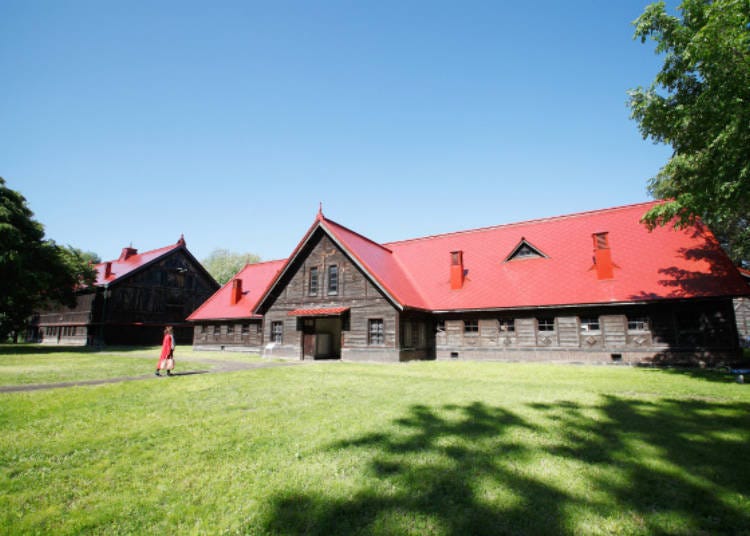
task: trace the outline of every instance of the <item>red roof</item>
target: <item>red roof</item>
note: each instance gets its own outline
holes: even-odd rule
[[[97,277],[94,285],[99,286],[112,283],[137,269],[150,263],[170,252],[178,248],[185,246],[185,242],[182,236],[178,242],[172,245],[138,254],[137,250],[131,247],[123,248],[121,255],[117,260],[103,262],[95,265],[97,272]],[[109,271],[107,267],[109,264]]]
[[[222,319],[261,318],[253,313],[258,301],[269,284],[275,277],[279,270],[284,264],[285,260],[275,260],[247,265],[207,300],[186,319],[192,321]],[[232,303],[233,280],[241,280],[242,292],[238,302]]]
[[[291,311],[286,314],[289,316],[337,316],[349,310],[349,307],[335,307],[333,308],[303,309],[296,309]]]
[[[442,311],[517,308],[638,302],[677,298],[726,297],[750,294],[748,286],[709,230],[700,224],[681,230],[661,226],[650,232],[640,221],[644,213],[658,202],[651,202],[388,243],[378,244],[325,217],[321,213],[287,262],[286,269],[318,227],[323,228],[332,238],[398,307]],[[596,233],[607,233],[614,270],[612,279],[598,279],[595,265],[592,236]],[[462,250],[465,279],[461,288],[452,290],[450,279],[450,254]],[[505,260],[523,241],[539,251],[544,256]],[[263,296],[269,296],[273,283]]]
[[[335,241],[340,245],[368,272],[384,291],[401,304],[425,308],[425,303],[411,279],[413,271],[405,270],[398,257],[389,247],[378,244],[331,220],[323,219],[321,223]]]

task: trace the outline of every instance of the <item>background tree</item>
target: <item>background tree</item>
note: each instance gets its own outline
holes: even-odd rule
[[[15,343],[32,313],[50,304],[56,303],[71,306],[75,306],[75,291],[82,286],[93,284],[95,272],[89,261],[91,255],[71,247],[61,247],[51,240],[45,240],[43,226],[33,219],[33,214],[26,204],[25,198],[19,193],[6,187],[5,181],[0,177],[0,341],[12,336]]]
[[[750,28],[750,0],[684,0],[679,7],[680,17],[666,14],[664,2],[652,3],[635,22],[635,37],[645,43],[649,37],[657,42],[656,53],[665,55],[664,64],[649,89],[640,87],[629,92],[629,106],[643,136],[656,142],[670,144],[674,150],[669,161],[649,183],[649,191],[657,198],[668,201],[645,214],[644,221],[651,226],[673,224],[679,226],[693,222],[698,216],[713,229],[735,262],[747,262],[750,258]]]
[[[260,262],[261,258],[257,255],[252,253],[246,253],[242,254],[232,252],[226,249],[215,249],[207,258],[202,261],[204,267],[221,286],[226,283],[247,264]]]

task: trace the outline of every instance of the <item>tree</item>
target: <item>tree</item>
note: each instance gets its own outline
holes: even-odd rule
[[[23,331],[32,313],[49,304],[75,305],[75,293],[78,288],[94,283],[95,271],[89,261],[90,255],[71,247],[61,247],[51,240],[45,240],[43,226],[34,220],[32,211],[27,207],[25,198],[19,193],[6,187],[5,180],[0,177],[0,340],[5,340],[10,334],[16,342],[18,334]]]
[[[226,283],[247,264],[260,262],[261,258],[257,255],[252,253],[241,254],[232,252],[226,249],[215,249],[202,263],[204,267],[212,276],[216,281],[222,285]]]
[[[649,88],[640,87],[629,91],[629,106],[643,137],[673,146],[673,154],[667,163],[649,183],[650,194],[666,202],[646,213],[644,220],[650,227],[671,224],[681,227],[700,218],[713,229],[735,262],[750,261],[750,0],[684,0],[679,7],[681,17],[668,15],[663,1],[651,4],[635,22],[635,37],[645,43],[649,37],[657,42],[656,53],[665,55],[664,64]]]

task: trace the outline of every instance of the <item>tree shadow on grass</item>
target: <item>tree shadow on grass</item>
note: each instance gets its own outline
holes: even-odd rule
[[[583,406],[575,402],[527,405],[528,420],[501,407],[493,407],[477,402],[462,406],[412,406],[404,417],[394,421],[389,433],[374,433],[329,445],[332,452],[364,449],[372,454],[364,476],[375,483],[348,494],[294,490],[274,496],[264,530],[273,534],[442,534],[452,536],[471,534],[579,534],[595,519],[625,518],[625,531],[658,534],[680,532],[735,533],[749,527],[750,513],[728,498],[750,495],[750,476],[745,458],[748,441],[750,404],[711,404],[700,401],[659,400],[651,402],[606,396],[597,404]],[[565,464],[580,468],[590,495],[565,488]],[[610,529],[593,522],[595,530],[608,533]],[[555,465],[548,477],[544,466]]]
[[[503,455],[523,456],[523,447],[504,436],[511,430],[531,428],[521,418],[501,408],[492,408],[480,403],[473,403],[466,406],[447,406],[437,409],[421,405],[413,406],[406,416],[395,421],[396,434],[375,433],[330,445],[331,450],[370,449],[375,453],[367,472],[382,485],[362,490],[355,495],[344,499],[301,493],[288,494],[274,498],[273,513],[265,529],[270,533],[323,535],[340,534],[439,534],[468,535],[496,534],[498,530],[507,531],[514,527],[526,527],[528,532],[538,532],[543,529],[559,533],[561,520],[556,506],[564,500],[563,494],[531,479],[516,478],[516,486],[524,497],[535,497],[536,504],[544,510],[533,517],[527,516],[523,508],[496,509],[481,498],[477,489],[479,480],[486,477],[503,479],[508,474],[498,466],[496,456]]]
[[[544,412],[565,432],[565,438],[548,450],[550,454],[583,462],[593,469],[589,484],[602,493],[622,511],[640,519],[647,534],[685,533],[726,534],[748,533],[750,518],[748,495],[750,491],[750,464],[747,460],[747,446],[750,439],[750,403],[720,403],[686,399],[636,400],[605,395],[599,404],[589,407],[576,404],[533,405],[534,409]],[[614,469],[619,478],[608,478],[612,473],[606,469]],[[592,409],[598,415],[598,419],[591,419]],[[674,527],[675,520],[679,520],[683,527]]]
[[[642,367],[646,370],[648,370],[654,374],[662,374],[670,376],[683,376],[698,380],[721,384],[730,384],[737,383],[737,375],[731,372],[735,368],[745,369],[750,367],[750,363],[741,363],[737,364],[709,368],[687,367]]]

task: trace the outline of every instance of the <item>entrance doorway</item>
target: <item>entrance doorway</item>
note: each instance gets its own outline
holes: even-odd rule
[[[340,316],[335,317],[306,317],[302,319],[302,359],[340,359],[341,355],[341,344],[342,320]]]

